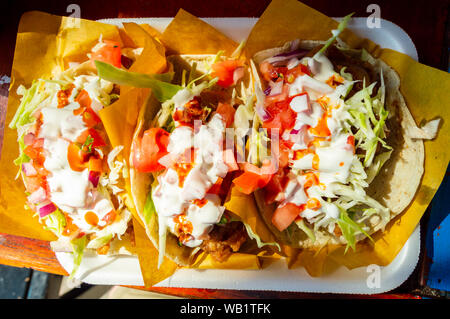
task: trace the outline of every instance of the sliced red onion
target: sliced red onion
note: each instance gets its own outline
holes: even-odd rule
[[[97,172],[93,171],[89,171],[89,174],[88,179],[92,184],[95,187],[99,186],[98,185],[100,174]]]
[[[267,97],[269,95],[271,91],[271,87],[269,85],[264,91],[264,93]]]
[[[269,85],[271,88],[269,95],[269,96],[273,96],[281,94],[283,89],[283,81],[272,82],[272,80],[269,84]]]
[[[264,122],[265,122],[271,119],[272,117],[265,109],[263,105],[259,103],[257,103],[256,107],[255,105],[255,110],[260,119]]]
[[[41,203],[45,201],[47,199],[47,195],[45,190],[41,187],[40,186],[37,190],[27,197],[27,199],[30,203],[35,204]]]
[[[33,144],[33,143],[35,139],[35,134],[33,133],[27,133],[24,137],[24,142],[25,146],[29,146],[29,145]]]
[[[37,175],[37,171],[36,170],[32,164],[32,162],[22,163],[22,170],[27,177],[35,176]]]
[[[290,45],[290,51],[293,51],[297,49],[299,45],[300,41],[299,39],[296,39],[292,41]]]
[[[233,73],[233,83],[237,83],[244,75],[244,69],[243,67],[239,67],[235,69]]]
[[[308,51],[306,50],[300,49],[296,49],[296,50],[284,53],[279,54],[265,60],[268,62],[272,64],[290,60],[290,59],[295,58],[300,58],[306,55]]]
[[[41,206],[39,209],[39,216],[42,218],[52,213],[57,209],[55,205],[52,203],[50,203],[44,206]]]

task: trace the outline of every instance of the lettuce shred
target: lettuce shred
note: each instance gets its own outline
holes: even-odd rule
[[[69,278],[72,279],[79,268],[80,265],[83,257],[85,248],[87,244],[87,237],[86,235],[79,238],[76,238],[71,241],[71,243],[73,250],[73,254],[74,260],[73,269],[71,273]]]

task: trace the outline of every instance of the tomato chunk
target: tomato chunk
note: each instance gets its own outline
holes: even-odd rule
[[[121,67],[121,50],[119,42],[114,41],[110,40],[103,40],[104,45],[96,51],[91,53],[91,62],[94,67],[95,65],[94,61],[99,61],[107,63],[119,68]]]
[[[289,181],[289,177],[287,175],[289,169],[285,168],[284,169],[280,169],[276,174],[274,174],[268,183],[264,188],[264,195],[266,203],[269,204],[275,202],[275,199],[279,193],[283,192],[287,185]]]
[[[77,142],[85,146],[85,148],[90,146],[92,151],[93,148],[104,146],[106,145],[104,139],[100,133],[100,132],[93,128],[90,128],[85,130],[77,137],[76,142]],[[86,148],[83,150],[87,152]]]
[[[299,215],[304,209],[304,205],[298,206],[292,203],[289,203],[277,208],[274,213],[272,217],[272,224],[280,231],[282,231],[289,227],[289,226]]]
[[[220,114],[227,127],[229,127],[233,124],[234,120],[235,110],[230,104],[226,103],[219,103],[217,108],[216,111],[219,115]]]
[[[267,121],[263,122],[263,127],[270,129],[275,128],[280,129],[281,134],[284,130],[288,130],[293,128],[295,124],[297,114],[290,108],[288,101],[282,101],[280,102],[276,102],[266,107],[266,111],[273,117]]]
[[[143,172],[155,172],[164,169],[164,166],[159,163],[159,159],[168,154],[167,149],[169,142],[169,133],[161,128],[151,128],[145,131],[142,138],[138,138],[133,141],[133,164],[138,171]]]
[[[211,67],[213,71],[211,75],[213,78],[218,77],[219,79],[217,83],[220,86],[224,87],[228,87],[234,84],[234,71],[239,67],[243,65],[242,61],[238,60],[224,60],[226,61],[221,61],[214,63]]]
[[[273,174],[273,166],[270,161],[266,161],[261,168],[249,163],[244,163],[243,168],[244,172],[239,176],[232,181],[238,188],[242,192],[246,194],[250,194],[257,189],[265,187],[269,182]]]

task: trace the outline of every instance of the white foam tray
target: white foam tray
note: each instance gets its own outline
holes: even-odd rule
[[[170,277],[156,285],[162,287],[174,287],[224,289],[288,291],[304,292],[335,293],[370,294],[387,292],[401,285],[413,271],[419,259],[420,247],[420,228],[417,227],[393,262],[387,266],[378,268],[374,273],[373,268],[362,267],[350,270],[342,266],[337,266],[327,272],[319,278],[311,278],[304,269],[288,270],[282,260],[271,265],[267,268],[262,270],[209,270],[181,269],[177,271]],[[137,257],[125,257],[85,256],[75,278],[90,284],[113,285],[133,285],[140,286],[144,284]],[[399,27],[391,22],[381,19],[381,28],[368,29],[365,18],[353,18],[348,27],[361,36],[372,40],[384,48],[390,48],[408,55],[417,60],[417,51],[409,36]],[[202,18],[208,23],[212,25],[237,42],[244,40],[257,20],[256,18]],[[120,26],[122,22],[148,23],[162,32],[173,18],[140,18],[138,19],[105,19],[99,21]],[[64,270],[71,273],[73,260],[71,253],[55,253]],[[375,273],[379,274],[379,285],[374,285],[372,280]]]

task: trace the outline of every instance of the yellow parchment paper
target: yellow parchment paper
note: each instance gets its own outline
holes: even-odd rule
[[[424,142],[425,148],[425,169],[421,184],[412,203],[403,213],[392,221],[383,233],[378,233],[374,236],[375,244],[363,243],[358,244],[355,253],[351,249],[344,255],[344,247],[327,247],[319,251],[302,251],[293,266],[304,266],[311,276],[320,276],[329,258],[341,265],[345,265],[350,269],[371,264],[388,265],[395,257],[401,249],[417,225],[438,188],[442,180],[449,162],[449,148],[450,136],[449,131],[450,77],[448,73],[420,64],[404,54],[388,49],[382,49],[370,40],[360,38],[349,30],[345,30],[340,37],[353,48],[364,48],[377,58],[381,58],[397,72],[401,80],[401,91],[412,114],[417,124],[439,117],[442,119],[437,137],[433,140]],[[250,33],[245,49],[248,57],[261,50],[276,47],[294,39],[311,40],[325,40],[330,37],[332,29],[336,29],[338,22],[296,0],[273,0]]]
[[[12,161],[19,155],[16,131],[9,129],[8,125],[13,117],[21,101],[15,92],[20,84],[29,87],[34,79],[51,77],[52,73],[63,69],[69,61],[79,61],[87,60],[87,54],[99,39],[100,35],[105,39],[117,40],[121,43],[118,28],[114,26],[87,20],[70,18],[52,15],[42,12],[32,11],[24,14],[20,21],[16,42],[15,52],[11,74],[11,83],[5,125],[3,144],[0,165],[0,232],[43,240],[56,240],[55,236],[50,231],[45,231],[39,223],[37,217],[33,217],[33,212],[24,208],[26,201],[25,189],[21,179],[15,179],[18,169]]]

